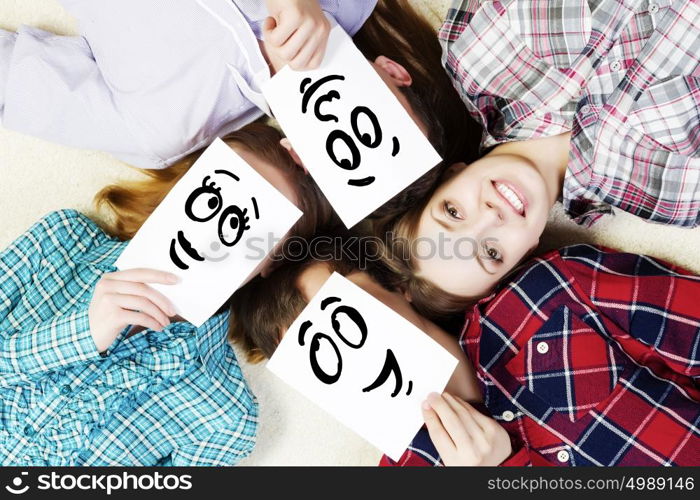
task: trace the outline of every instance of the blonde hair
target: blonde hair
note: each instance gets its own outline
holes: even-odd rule
[[[141,180],[127,181],[107,186],[97,193],[94,200],[97,207],[109,209],[113,220],[104,227],[108,233],[122,240],[128,240],[132,238],[172,188],[189,169],[200,156],[203,150],[199,150],[188,155],[173,165],[160,170],[141,170],[148,178]],[[333,211],[315,183],[300,167],[296,165],[286,150],[280,145],[281,133],[273,127],[260,123],[252,123],[224,137],[223,141],[233,149],[242,148],[276,166],[282,170],[295,188],[303,215],[291,231],[292,236],[311,238],[317,229],[332,222]]]

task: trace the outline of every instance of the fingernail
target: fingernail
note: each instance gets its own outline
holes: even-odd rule
[[[176,275],[172,274],[168,274],[167,277],[167,281],[170,283],[174,284],[178,282],[179,280],[179,279]]]
[[[433,392],[427,395],[426,401],[431,402],[429,401],[434,401],[440,397],[439,393]]]
[[[430,403],[426,400],[422,402],[422,409],[427,411],[431,409],[431,407]]]

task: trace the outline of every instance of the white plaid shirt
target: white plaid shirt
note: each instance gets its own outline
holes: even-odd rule
[[[546,0],[505,0],[499,1],[455,0],[441,31],[445,65],[470,112],[486,129],[481,145],[488,147],[504,142],[530,139],[572,131],[571,150],[563,194],[564,207],[578,222],[591,223],[614,206],[655,222],[692,226],[700,225],[700,0],[602,0],[580,1]]]

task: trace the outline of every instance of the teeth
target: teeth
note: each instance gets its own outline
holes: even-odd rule
[[[508,187],[500,183],[496,183],[496,188],[508,201],[519,213],[523,213],[524,209],[524,205],[520,199],[514,191]]]

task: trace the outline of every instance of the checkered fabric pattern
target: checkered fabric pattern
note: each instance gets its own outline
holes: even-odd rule
[[[700,310],[696,305],[700,289],[700,277],[648,257],[609,251],[586,245],[577,245],[547,254],[527,265],[511,281],[468,311],[460,342],[476,369],[488,411],[510,433],[515,454],[503,465],[590,465],[607,466],[700,465]],[[398,465],[433,465],[441,463],[434,448],[426,445],[426,430],[422,430]],[[396,465],[385,456],[382,464]]]
[[[544,0],[505,0],[499,1],[455,0],[440,31],[445,66],[472,115],[484,125],[483,147],[505,142],[532,139],[572,131],[571,149],[563,193],[564,208],[580,223],[591,224],[613,206],[655,222],[691,226],[700,225],[700,5],[699,0],[607,0],[585,1]]]
[[[126,244],[108,237],[88,218],[70,209],[47,215],[0,254],[0,462],[4,465],[231,465],[249,454],[254,445],[257,426],[257,404],[246,384],[231,347],[226,343],[227,313],[218,314],[198,328],[183,322],[171,324],[160,332],[148,330],[127,337],[126,328],[105,354],[98,353],[89,331],[88,308],[95,284],[104,273],[117,270],[113,265]]]

